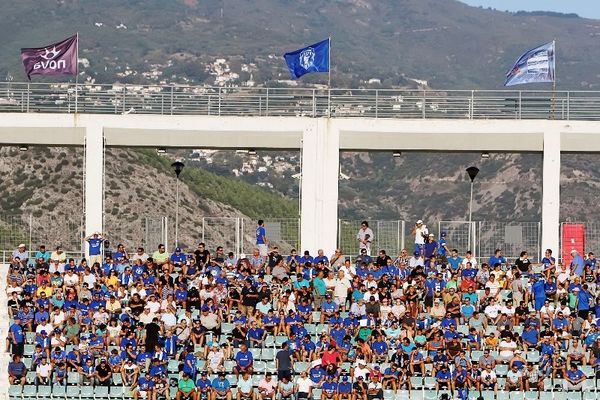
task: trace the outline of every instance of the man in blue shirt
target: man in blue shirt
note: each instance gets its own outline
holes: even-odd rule
[[[347,375],[343,375],[341,378],[341,382],[338,383],[338,400],[350,400],[352,397],[352,382],[349,381],[349,377]]]
[[[104,240],[102,236],[99,232],[95,232],[86,238],[86,240],[88,243],[89,265],[92,266],[96,263],[102,264],[102,257],[101,250],[102,244]]]
[[[438,372],[437,372],[435,376],[436,380],[436,390],[445,389],[450,389],[451,378],[452,376],[451,372],[450,372],[448,367],[445,363]]]
[[[322,387],[322,394],[323,394],[322,398],[329,399],[334,399],[338,389],[338,384],[333,380],[334,376],[330,374],[328,374],[325,382],[323,382]]]
[[[267,257],[268,255],[267,241],[266,234],[266,230],[264,226],[264,220],[257,220],[256,237],[256,244],[259,250],[259,252],[262,257]]]
[[[23,356],[24,353],[25,335],[21,326],[21,315],[14,315],[14,323],[10,326],[9,331],[9,336],[11,340],[11,354],[16,355]]]
[[[320,323],[322,324],[327,320],[334,316],[336,311],[338,311],[338,305],[332,300],[332,296],[328,294],[326,296],[326,301],[322,304],[321,311],[321,318]]]
[[[584,269],[584,261],[577,251],[577,250],[573,249],[571,252],[572,260],[570,266],[571,273],[580,277],[584,276],[583,275]]]
[[[569,369],[566,374],[564,382],[564,391],[581,391],[586,378],[585,374],[580,370],[578,368],[577,364],[572,362]]]
[[[496,249],[494,253],[494,255],[490,256],[488,263],[490,267],[494,268],[496,264],[505,265],[507,264],[507,260],[502,254],[502,250],[500,249]]]
[[[446,236],[447,236],[446,232],[442,232],[441,231],[440,236],[438,243],[437,253],[439,262],[443,265],[447,265],[448,261],[447,256],[449,252],[449,251],[446,240]]]
[[[238,352],[235,357],[236,365],[233,369],[237,377],[239,377],[240,373],[247,371],[252,375],[253,369],[253,358],[252,354],[248,349],[245,343],[242,343]]]
[[[180,247],[176,247],[174,253],[171,254],[170,259],[171,263],[178,267],[182,267],[186,263],[187,259],[187,255],[183,252],[182,251]]]
[[[212,382],[213,399],[217,399],[220,400],[224,399],[231,400],[231,384],[225,376],[226,375],[224,372],[220,372],[217,377]]]
[[[198,379],[196,383],[196,387],[198,392],[198,400],[208,400],[210,397],[212,386],[210,381],[207,376],[207,372],[202,370],[200,379]]]
[[[461,265],[462,259],[458,254],[458,250],[456,249],[452,249],[450,258],[448,258],[448,263],[453,271],[457,271]]]
[[[556,264],[556,260],[552,255],[552,250],[550,249],[546,249],[545,253],[545,257],[541,260],[541,264],[543,265],[544,269],[544,275],[545,273],[547,279],[551,276],[554,271]]]
[[[589,291],[588,285],[585,283],[580,291],[574,290],[574,294],[577,296],[576,303],[576,307],[578,311],[578,316],[585,320],[586,320],[590,310],[590,306],[592,305],[593,299],[593,295]]]

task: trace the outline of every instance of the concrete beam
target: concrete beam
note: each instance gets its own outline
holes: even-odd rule
[[[82,146],[84,142],[85,132],[85,128],[69,127],[0,127],[0,144],[5,145],[31,145],[54,146]]]

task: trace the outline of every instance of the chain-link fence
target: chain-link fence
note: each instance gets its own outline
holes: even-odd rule
[[[47,249],[52,250],[57,246],[61,246],[66,252],[81,252],[83,247],[83,217],[67,219],[46,215],[37,216],[33,214],[0,214],[0,247],[7,250],[16,248],[19,244],[23,243],[31,250],[37,249],[41,245],[45,245]]]
[[[500,222],[482,221],[478,223],[478,232],[477,237],[479,245],[478,255],[482,257],[488,257],[494,254],[495,249],[501,249],[505,257],[512,259],[517,259],[520,255],[521,251],[527,251],[531,260],[539,261],[540,249],[541,222]]]
[[[270,248],[277,246],[280,254],[289,254],[292,248],[300,251],[300,218],[265,218],[263,221],[267,239]],[[239,240],[241,253],[249,254],[256,246],[256,221],[245,218],[240,218],[240,238]]]
[[[207,249],[212,252],[219,246],[223,246],[225,252],[232,251],[237,253],[239,248],[239,239],[240,225],[239,218],[233,217],[202,217],[202,224],[201,239],[205,244]]]
[[[398,220],[368,220],[369,227],[373,232],[373,239],[371,245],[371,254],[377,254],[378,251],[384,249],[388,254],[393,255],[398,254],[404,243],[404,221]],[[359,254],[359,244],[357,239],[357,235],[361,227],[362,220],[348,220],[340,219],[338,223],[338,246],[345,255],[353,256]]]
[[[438,224],[438,236],[445,231],[447,245],[449,249],[457,249],[460,254],[464,254],[468,249],[476,253],[476,249],[474,245],[476,242],[476,222],[460,221],[440,221]]]

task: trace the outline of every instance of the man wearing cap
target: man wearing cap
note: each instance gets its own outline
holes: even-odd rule
[[[185,264],[187,260],[187,256],[182,250],[180,247],[176,247],[174,252],[170,256],[170,262],[176,267],[180,268]]]
[[[197,396],[197,400],[210,400],[211,398],[212,386],[210,380],[208,379],[208,375],[207,371],[202,371],[199,378],[196,383]]]
[[[24,243],[22,243],[18,245],[18,247],[12,253],[10,262],[13,263],[14,260],[18,258],[18,260],[22,267],[26,267],[28,262],[29,257],[29,253],[26,249],[26,247]]]
[[[357,376],[353,384],[353,393],[354,395],[353,399],[356,400],[366,400],[367,398],[368,385],[365,381],[364,376]]]
[[[415,224],[410,233],[415,237],[414,239],[415,247],[414,251],[419,253],[420,256],[424,253],[424,249],[425,239],[429,237],[429,232],[427,227],[420,218]]]
[[[365,249],[365,254],[370,256],[371,252],[371,244],[374,238],[373,232],[369,225],[367,221],[362,221],[361,226],[358,232],[356,238],[359,243],[359,247],[362,255],[362,249]]]

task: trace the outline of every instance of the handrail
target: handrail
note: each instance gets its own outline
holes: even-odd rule
[[[229,116],[319,117],[415,118],[434,119],[516,119],[600,120],[600,91],[498,90],[434,90],[400,89],[278,88],[220,87],[173,85],[130,85],[116,84],[108,85],[85,83],[78,84],[76,91],[74,83],[27,83],[1,82],[0,87],[0,112],[75,113],[75,101],[79,113],[104,114],[204,115]]]

